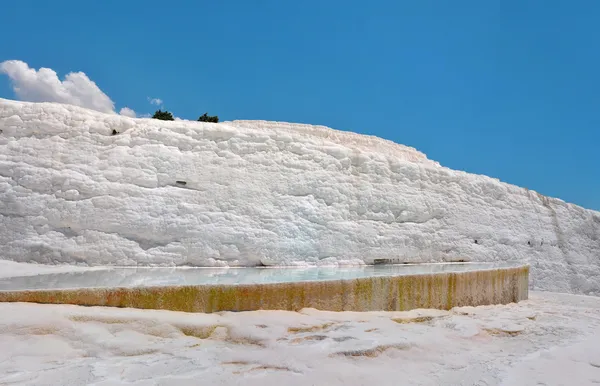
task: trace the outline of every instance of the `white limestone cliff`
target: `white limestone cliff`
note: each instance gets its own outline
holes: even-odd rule
[[[184,121],[169,122],[100,113],[69,105],[0,100],[0,259],[49,264],[62,263],[84,265],[230,266],[371,263],[377,259],[394,259],[399,262],[464,261],[521,261],[531,264],[531,288],[600,295],[600,213],[592,211],[484,176],[444,168],[417,150],[378,138],[316,126],[257,121],[236,121],[216,124]]]

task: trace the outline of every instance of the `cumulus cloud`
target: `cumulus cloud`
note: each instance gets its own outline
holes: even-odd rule
[[[125,116],[134,118],[136,117],[136,113],[134,110],[127,107],[123,107],[120,111],[119,114]]]
[[[158,98],[152,98],[148,97],[147,100],[148,98],[149,103],[154,105],[159,106],[163,104],[163,100],[162,100]]]
[[[114,113],[114,103],[84,72],[70,72],[61,81],[55,71],[49,68],[41,68],[37,70],[29,67],[27,63],[17,60],[10,60],[0,63],[0,73],[6,74],[10,79],[16,96],[22,100],[34,102],[54,102],[71,104],[107,113]]]

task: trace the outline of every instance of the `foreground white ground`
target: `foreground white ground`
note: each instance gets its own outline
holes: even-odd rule
[[[410,312],[334,313],[307,309],[299,313],[271,311],[212,314],[190,314],[162,311],[25,304],[0,304],[0,384],[37,385],[262,385],[577,385],[600,384],[600,298],[552,293],[538,293],[525,302],[503,306],[457,308],[450,311],[416,310]]]
[[[600,294],[600,213],[490,178],[445,168],[415,149],[378,138],[316,126],[258,121],[235,121],[216,124],[184,121],[169,122],[105,114],[69,105],[0,101],[0,259],[48,264],[95,265],[227,266],[372,263],[375,258],[396,258],[399,262],[480,261],[517,261],[532,264],[531,286],[535,289],[587,294]]]

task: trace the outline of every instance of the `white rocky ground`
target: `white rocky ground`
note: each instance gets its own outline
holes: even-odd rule
[[[465,260],[472,261],[518,260],[532,264],[532,288],[586,294],[600,294],[600,214],[487,177],[446,169],[416,150],[381,139],[314,126],[255,121],[230,122],[215,124],[181,121],[167,122],[105,114],[67,105],[0,100],[0,258],[14,261],[90,265],[186,265],[209,266],[276,264],[326,264],[371,262],[376,258],[394,258],[404,262]]]
[[[190,314],[164,311],[0,303],[0,384],[39,385],[237,385],[504,385],[508,386],[531,385],[591,385],[600,383],[600,298],[552,293],[534,293],[529,301],[503,306],[457,308],[450,311],[416,310],[405,312],[333,313],[307,309],[298,313],[270,311],[212,314]]]

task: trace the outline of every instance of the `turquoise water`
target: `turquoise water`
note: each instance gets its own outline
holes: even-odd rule
[[[473,271],[518,266],[510,263],[495,264],[487,263],[452,263],[445,264],[378,265],[372,266],[330,267],[286,268],[132,268],[116,267],[64,273],[43,274],[32,276],[12,277],[0,279],[0,291],[17,290],[85,288],[141,287],[156,286],[180,286],[218,284],[222,285],[243,284],[258,284],[307,281],[344,280],[377,276],[390,276]]]

